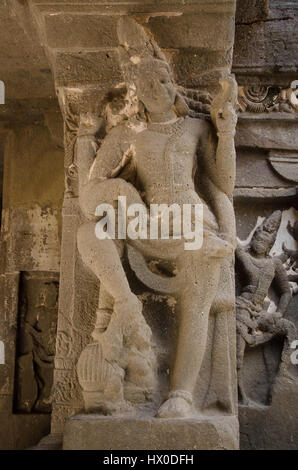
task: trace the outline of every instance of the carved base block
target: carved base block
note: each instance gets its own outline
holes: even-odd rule
[[[239,406],[239,414],[241,442],[241,450],[296,450],[298,439],[298,412],[297,401],[298,395],[297,374],[296,377],[279,377],[275,383],[271,406],[263,406],[252,402],[249,406]]]
[[[239,449],[239,429],[237,417],[219,417],[184,419],[131,418],[125,417],[106,417],[95,415],[77,415],[67,420],[64,431],[63,444],[63,450],[235,450]]]

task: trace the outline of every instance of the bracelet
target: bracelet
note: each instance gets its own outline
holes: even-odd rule
[[[192,394],[189,392],[182,390],[175,390],[169,393],[169,398],[181,398],[185,400],[189,405],[192,405],[193,401]]]
[[[234,138],[236,134],[235,130],[234,132],[218,132],[217,135],[219,137],[229,137]]]

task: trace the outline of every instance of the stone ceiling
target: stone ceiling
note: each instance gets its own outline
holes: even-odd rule
[[[47,108],[51,106],[56,99],[53,77],[49,63],[31,20],[26,7],[25,2],[21,2],[12,0],[0,0],[0,78],[5,84],[6,90],[6,104],[0,107],[0,120],[9,120],[18,121],[27,118],[36,118],[40,113],[41,108]]]
[[[0,120],[20,121],[25,119],[35,119],[41,111],[57,105],[54,83],[58,86],[71,86],[90,85],[104,88],[109,84],[117,83],[121,78],[116,58],[116,21],[120,14],[132,14],[152,32],[171,60],[178,83],[188,87],[204,87],[207,80],[216,81],[231,60],[233,40],[230,22],[234,20],[234,0],[116,0],[27,0],[0,0],[0,78],[6,85],[6,105],[0,108]],[[260,82],[285,86],[297,75],[298,39],[296,25],[298,8],[298,3],[272,0],[238,0],[233,68],[241,84]]]

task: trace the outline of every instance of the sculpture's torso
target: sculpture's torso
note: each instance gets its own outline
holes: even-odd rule
[[[196,162],[196,158],[200,129],[200,125],[198,120],[186,119],[181,118],[173,126],[167,125],[151,125],[149,128],[138,135],[136,141],[136,164],[138,177],[144,190],[147,204],[197,204],[201,203],[200,197],[196,193],[193,180]]]
[[[261,307],[267,295],[271,285],[275,276],[275,269],[274,260],[271,258],[256,258],[250,255],[250,266],[247,266],[247,272],[249,279],[249,284],[242,294],[242,296],[248,299],[256,305]]]

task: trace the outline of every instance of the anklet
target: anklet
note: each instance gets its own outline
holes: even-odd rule
[[[192,394],[189,392],[182,390],[175,390],[169,393],[169,398],[181,398],[185,400],[189,405],[192,405],[193,401]]]

